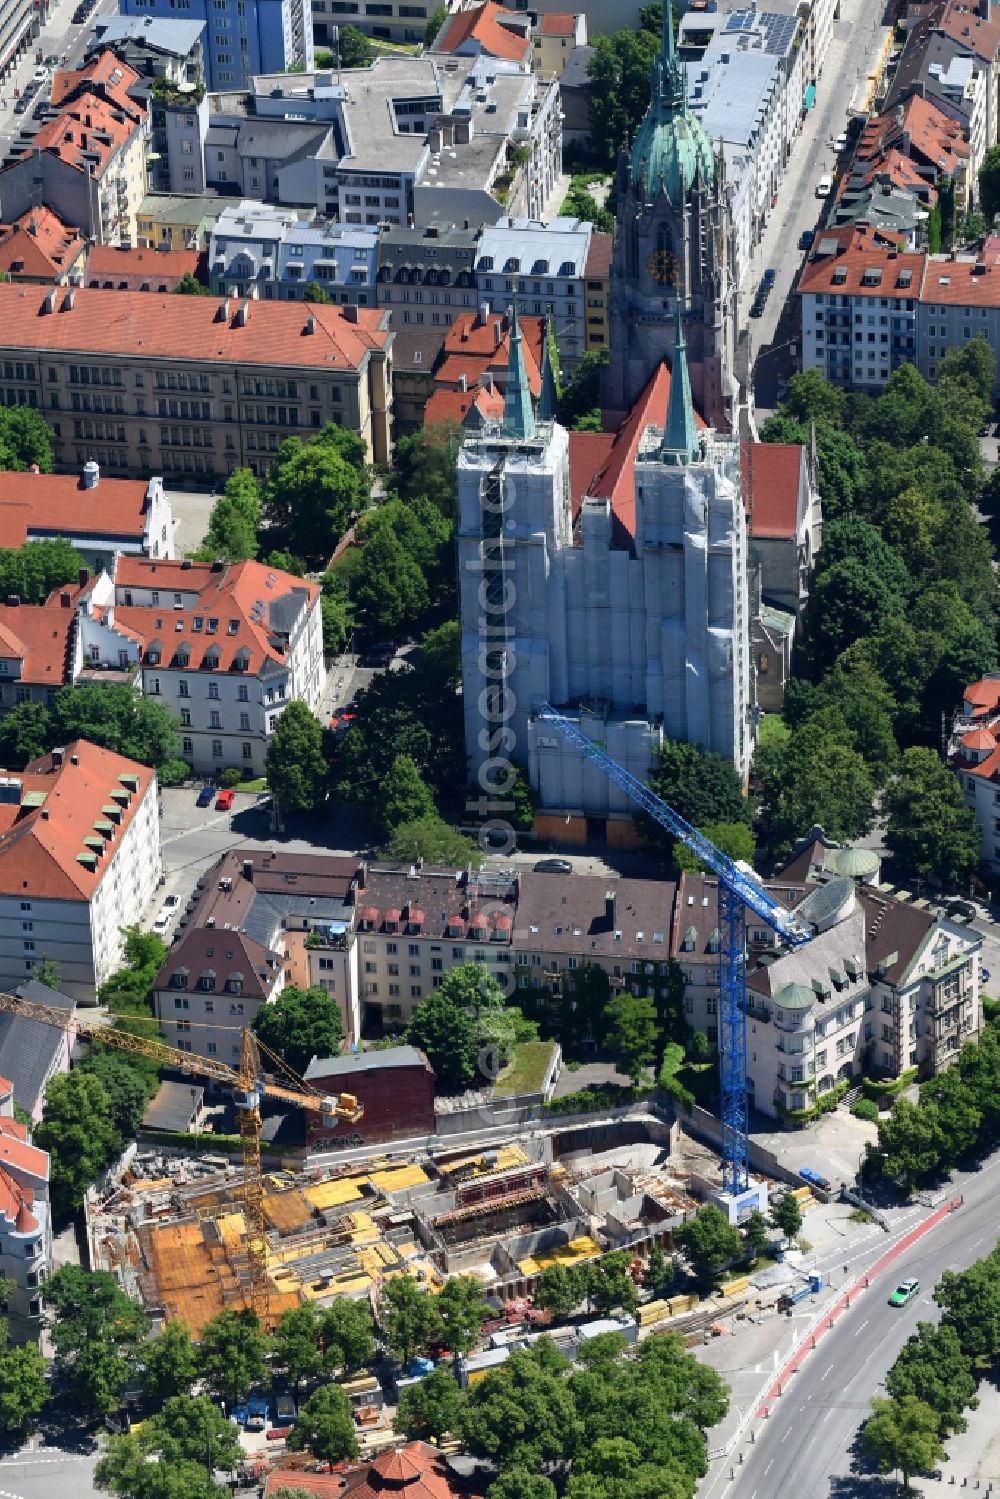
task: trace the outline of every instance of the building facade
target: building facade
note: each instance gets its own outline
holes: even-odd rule
[[[420,228],[389,225],[379,233],[377,247],[377,304],[391,310],[393,328],[399,331],[404,325],[448,327],[461,312],[477,306],[476,249],[480,227],[432,223]]]
[[[203,51],[206,80],[210,91],[225,87],[246,87],[257,74],[285,71],[298,65],[310,70],[313,65],[313,42],[311,12],[307,0],[211,0],[189,0],[184,19],[204,23]],[[177,12],[170,0],[122,0],[120,15],[174,19]]]
[[[52,1231],[49,1198],[50,1159],[47,1153],[29,1143],[27,1127],[15,1120],[12,1084],[0,1077],[0,1273],[15,1286],[4,1313],[9,1321],[11,1340],[16,1343],[37,1342],[42,1328],[41,1290],[52,1271]]]
[[[25,770],[0,779],[0,982],[9,989],[30,979],[36,964],[49,957],[59,964],[61,989],[78,1003],[95,1003],[95,991],[123,962],[123,931],[141,920],[160,876],[159,810],[155,772],[87,742],[78,741],[29,763]]]
[[[265,299],[301,301],[308,285],[316,282],[334,302],[342,305],[375,306],[375,281],[379,229],[306,222],[293,213],[259,202],[246,201],[224,209],[213,230],[209,255],[209,274],[213,291],[231,296],[256,295]]]
[[[505,305],[516,303],[519,313],[549,317],[563,368],[570,377],[587,347],[586,279],[593,225],[573,218],[555,217],[544,223],[523,219],[506,218],[481,229],[477,250],[476,272],[479,289],[485,299]]]
[[[306,308],[283,304],[79,288],[27,297],[17,285],[0,285],[0,355],[6,356],[13,378],[4,389],[5,404],[24,404],[43,412],[52,430],[59,467],[79,467],[91,460],[119,475],[180,474],[223,477],[239,465],[263,472],[285,437],[297,432],[305,437],[331,420],[360,434],[375,462],[389,461],[391,409],[391,334],[378,310],[314,305]]]
[[[250,1026],[261,1007],[277,1000],[284,985],[284,970],[279,956],[240,932],[208,926],[189,929],[172,947],[156,978],[153,991],[154,1008],[167,1045],[237,1066],[241,1053],[242,1029]]]

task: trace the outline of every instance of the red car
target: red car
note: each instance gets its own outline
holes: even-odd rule
[[[353,712],[348,712],[331,718],[329,728],[336,732],[342,732],[348,728],[356,719],[356,714]]]
[[[224,789],[219,794],[216,800],[215,805],[216,810],[228,811],[232,808],[235,792],[231,789]]]

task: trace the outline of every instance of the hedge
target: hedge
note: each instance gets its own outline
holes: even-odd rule
[[[555,1098],[544,1105],[545,1112],[560,1114],[599,1112],[606,1109],[622,1107],[652,1095],[655,1090],[649,1086],[637,1088],[610,1083],[584,1089]]]
[[[865,1097],[876,1101],[883,1096],[893,1097],[900,1093],[912,1084],[918,1076],[918,1067],[909,1068],[894,1079],[874,1079],[865,1077],[860,1081]]]

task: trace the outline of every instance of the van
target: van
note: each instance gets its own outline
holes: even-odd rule
[[[833,178],[828,174],[824,174],[820,179],[816,188],[816,196],[819,198],[825,198],[829,196],[832,190],[833,184]]]

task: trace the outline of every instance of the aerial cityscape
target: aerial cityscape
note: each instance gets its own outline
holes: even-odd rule
[[[1000,581],[1000,10],[981,0],[687,0],[559,11],[524,0],[4,0],[0,39],[0,1499],[860,1499],[1000,1486]]]

